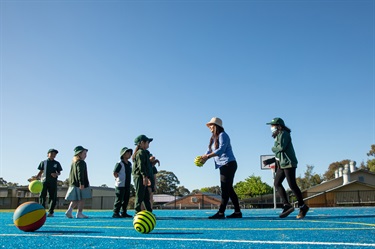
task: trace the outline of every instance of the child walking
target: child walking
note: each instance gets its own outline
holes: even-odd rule
[[[41,179],[43,186],[42,192],[40,194],[39,202],[44,208],[46,203],[47,191],[49,195],[49,204],[48,217],[54,217],[54,210],[56,205],[57,199],[57,181],[61,171],[63,170],[59,162],[55,160],[56,155],[58,154],[58,150],[54,149],[50,149],[48,152],[48,158],[40,163],[38,167],[39,172],[36,177],[36,179]]]
[[[152,212],[152,209],[150,201],[150,195],[148,191],[148,186],[150,179],[150,171],[151,167],[150,162],[150,154],[147,149],[149,148],[149,143],[154,140],[144,135],[140,135],[134,140],[136,147],[132,158],[133,160],[133,167],[132,171],[133,179],[135,190],[135,212],[137,213],[142,210],[142,203],[144,203],[146,210]]]
[[[120,161],[116,164],[114,169],[113,174],[115,178],[115,192],[116,196],[114,204],[113,214],[112,217],[115,218],[131,218],[132,216],[127,213],[127,207],[129,202],[130,196],[130,187],[131,177],[132,165],[129,161],[133,153],[132,149],[127,149],[129,148],[125,147],[120,151]],[[119,213],[122,208],[122,214]]]
[[[72,212],[75,207],[78,207],[78,211],[76,215],[76,218],[80,219],[89,217],[82,213],[84,206],[85,199],[91,198],[91,191],[88,178],[87,166],[85,160],[86,159],[88,150],[81,146],[77,146],[74,150],[75,153],[71,167],[69,178],[69,187],[65,199],[71,202],[68,209],[65,214],[67,218],[73,218]]]

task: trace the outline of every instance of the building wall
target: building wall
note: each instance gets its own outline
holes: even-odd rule
[[[166,207],[175,208],[216,208],[220,205],[221,201],[213,197],[201,194],[196,194],[194,195],[189,195],[176,200],[176,201],[171,202],[164,205]]]
[[[39,202],[39,194],[34,194],[29,191],[27,186],[22,186],[18,187],[0,187],[0,209],[15,209],[21,204],[28,201],[32,201]],[[113,188],[92,187],[92,198],[85,201],[85,209],[112,209],[115,197],[115,189]],[[65,200],[66,193],[69,187],[65,186],[58,186],[57,194],[57,198],[56,209],[67,209],[70,202]],[[46,208],[48,208],[48,200],[46,202]]]
[[[355,182],[356,183],[349,184],[332,191],[327,192],[305,201],[308,206],[315,207],[329,207],[353,205],[375,205],[375,187],[370,186],[362,184]]]
[[[350,181],[354,181],[356,180],[360,182],[372,185],[375,185],[375,174],[373,173],[360,171],[356,171],[356,172],[351,173],[350,177]]]

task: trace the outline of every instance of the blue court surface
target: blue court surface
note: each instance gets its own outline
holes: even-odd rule
[[[63,211],[56,211],[55,216],[47,219],[43,227],[34,232],[23,232],[13,225],[13,211],[0,211],[0,216],[3,224],[0,234],[0,244],[1,248],[152,248],[289,248],[375,248],[375,207],[349,208],[312,208],[304,220],[296,220],[297,210],[284,220],[278,217],[279,209],[260,209],[242,210],[244,218],[240,219],[210,220],[206,218],[214,214],[217,210],[155,210],[157,221],[156,228],[149,234],[138,233],[133,227],[131,218],[113,219],[111,211],[93,211],[87,210],[85,214],[90,215],[89,219],[69,219],[65,217]],[[226,215],[232,214],[232,210],[227,210]]]

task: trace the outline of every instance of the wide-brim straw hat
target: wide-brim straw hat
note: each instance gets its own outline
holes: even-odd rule
[[[215,124],[223,128],[222,120],[221,119],[217,117],[213,117],[206,125],[208,127],[210,126],[208,125]]]

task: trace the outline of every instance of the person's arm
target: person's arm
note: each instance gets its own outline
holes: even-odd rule
[[[213,157],[220,156],[226,151],[227,147],[229,144],[230,140],[228,135],[222,132],[222,133],[219,134],[219,147],[213,151],[209,151],[204,155],[202,156],[202,160],[204,160],[204,162]]]
[[[86,164],[83,160],[79,161],[79,163],[77,167],[77,172],[78,180],[80,187],[80,189],[84,189],[85,185],[85,176]]]
[[[35,177],[35,178],[40,180],[42,175],[44,171],[44,161],[42,161],[39,165],[37,169],[40,171],[38,173]]]
[[[118,162],[115,166],[113,173],[114,177],[117,178],[119,174],[118,173],[120,172],[121,168],[121,164],[119,163]]]
[[[140,172],[143,178],[143,184],[144,186],[148,186],[149,179],[148,178],[148,163],[150,163],[150,161],[148,155],[145,150],[143,150],[139,153],[137,153],[137,156],[138,164],[140,167]]]
[[[40,179],[44,171],[42,170],[41,169],[37,175],[36,174],[36,179]]]

